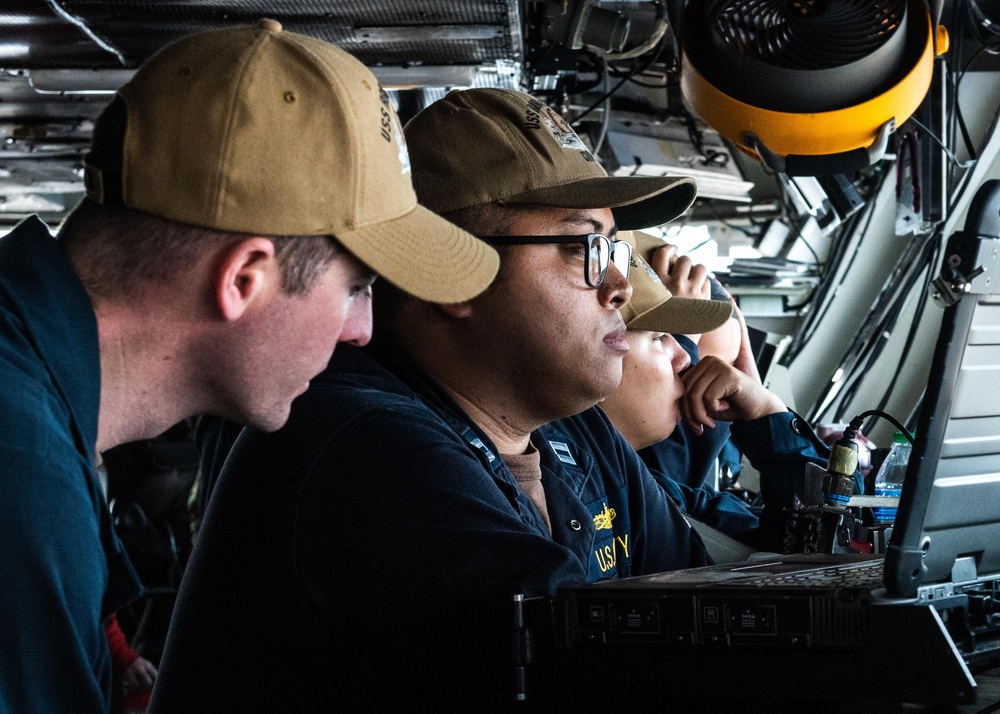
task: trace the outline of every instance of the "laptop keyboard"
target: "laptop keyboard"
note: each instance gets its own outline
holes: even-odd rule
[[[800,570],[784,573],[763,573],[729,581],[723,584],[742,587],[832,586],[851,587],[878,587],[882,583],[884,562],[881,558],[867,561],[824,566],[817,568]]]

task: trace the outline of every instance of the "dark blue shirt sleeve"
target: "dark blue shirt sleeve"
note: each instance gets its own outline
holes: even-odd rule
[[[107,712],[110,706],[111,662],[102,620],[138,594],[138,584],[113,528],[94,464],[99,412],[100,372],[97,325],[90,300],[60,245],[37,217],[31,217],[0,241],[0,436],[0,712]]]
[[[759,547],[780,552],[783,548],[788,512],[805,495],[805,471],[807,463],[814,463],[825,468],[831,450],[814,432],[808,423],[796,413],[790,410],[754,420],[732,423],[732,437],[751,463],[760,473],[760,488],[764,506],[761,516],[761,538]],[[855,472],[855,493],[863,493],[863,478],[860,472]]]
[[[82,463],[74,462],[74,444],[52,441],[52,429],[43,429],[16,445],[4,439],[0,449],[6,479],[0,510],[0,613],[0,712],[106,712],[110,704],[110,656],[101,621],[101,608],[108,576],[105,554],[101,546],[95,499],[102,497],[88,488],[89,478]],[[24,392],[18,396],[25,408],[46,410],[43,402],[35,402]]]
[[[753,509],[746,503],[731,493],[718,491],[707,485],[695,488],[676,482],[659,474],[654,473],[657,482],[669,497],[686,513],[697,520],[751,546],[757,546],[759,518]]]

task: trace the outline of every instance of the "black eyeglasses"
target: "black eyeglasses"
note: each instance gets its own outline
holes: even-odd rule
[[[550,236],[480,236],[481,240],[493,245],[556,244],[568,244],[579,243],[584,245],[587,249],[585,253],[585,278],[588,286],[597,289],[603,283],[612,262],[627,280],[632,252],[631,246],[625,241],[613,241],[601,234],[582,235]]]

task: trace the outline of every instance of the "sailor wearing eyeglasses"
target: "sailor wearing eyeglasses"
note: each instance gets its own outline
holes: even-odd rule
[[[193,697],[177,710],[324,709],[332,703],[383,710],[394,703],[407,710],[423,700],[445,711],[490,711],[512,702],[511,596],[551,594],[561,586],[707,564],[705,547],[635,453],[595,405],[619,386],[627,343],[620,310],[631,298],[629,244],[617,241],[617,231],[659,225],[684,213],[696,195],[692,179],[608,176],[559,116],[532,96],[508,90],[475,89],[451,93],[418,114],[405,128],[416,190],[423,204],[497,247],[501,257],[498,277],[480,298],[440,306],[379,287],[374,299],[376,337],[369,349],[339,349],[328,369],[295,404],[288,426],[273,434],[243,432],[220,475],[175,614],[166,656]],[[672,332],[707,332],[728,320],[731,306],[713,300],[672,299]]]

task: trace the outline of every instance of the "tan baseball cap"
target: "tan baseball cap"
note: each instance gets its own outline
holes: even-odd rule
[[[644,177],[609,177],[567,122],[543,102],[525,93],[503,88],[455,90],[418,113],[405,127],[414,169],[414,185],[421,202],[439,214],[483,204],[572,208],[612,208],[619,230],[650,227],[664,224],[684,213],[696,198],[696,185],[692,178]]]
[[[633,246],[628,279],[633,289],[632,298],[619,310],[628,329],[642,330],[684,334],[699,334],[712,331],[723,325],[733,312],[731,303],[714,300],[674,297],[647,262],[652,251],[647,240],[659,241],[661,247],[664,243],[654,237],[635,231],[621,233],[618,237]]]
[[[410,163],[399,120],[386,93],[363,63],[325,41],[285,31],[275,20],[261,20],[257,25],[212,31],[186,37],[163,48],[144,63],[97,121],[92,149],[85,159],[87,196],[100,204],[111,201],[181,223],[256,235],[333,235],[360,260],[401,289],[433,302],[461,302],[483,291],[495,276],[499,261],[495,250],[418,204],[411,182]]]

